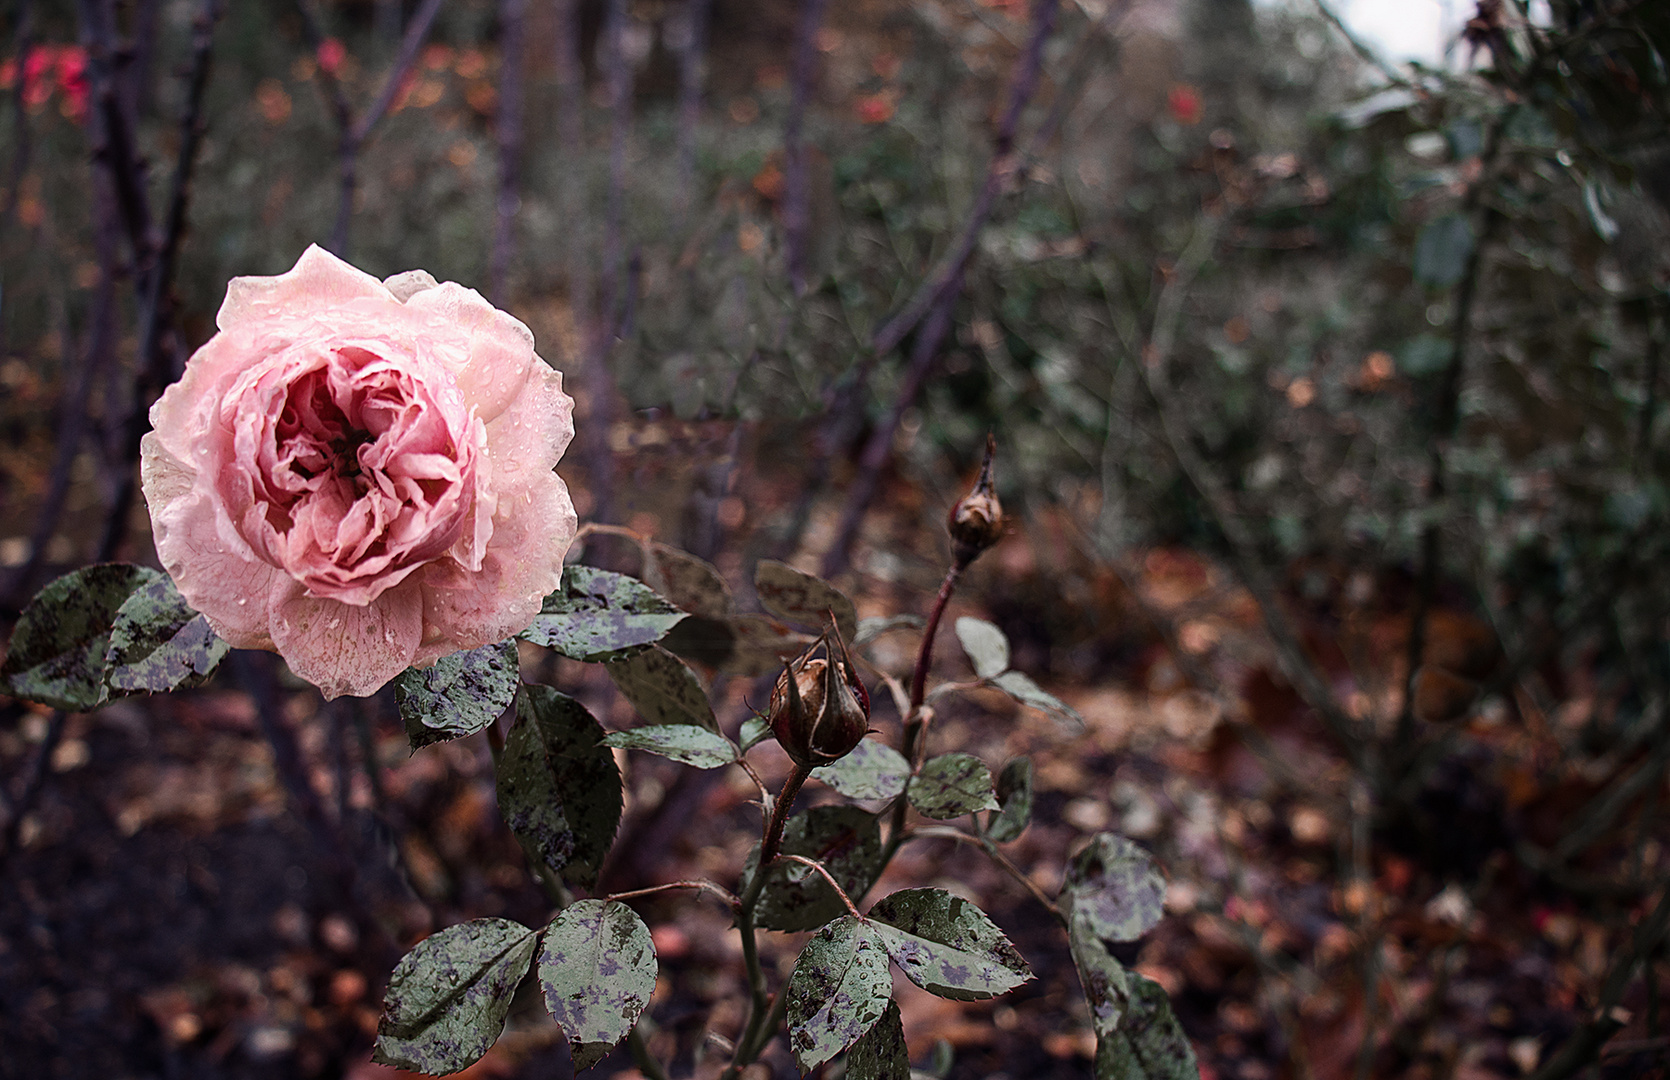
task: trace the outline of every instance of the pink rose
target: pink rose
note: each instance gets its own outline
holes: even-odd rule
[[[216,320],[220,331],[192,356],[181,379],[156,402],[142,447],[142,477],[159,557],[187,601],[233,646],[274,650],[327,697],[372,694],[409,665],[426,666],[445,655],[503,639],[525,628],[559,582],[564,556],[576,533],[576,516],[565,483],[553,470],[573,435],[572,400],[561,390],[561,376],[536,355],[530,330],[471,290],[414,270],[381,282],[314,246],[283,276],[234,278]]]

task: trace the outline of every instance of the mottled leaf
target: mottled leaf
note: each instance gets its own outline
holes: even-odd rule
[[[135,588],[116,613],[104,659],[104,682],[115,693],[165,692],[201,684],[230,650],[230,646],[211,631],[206,619],[189,606],[170,578],[161,575]]]
[[[786,824],[781,846],[782,853],[817,860],[853,899],[868,891],[883,867],[881,832],[877,816],[847,805],[816,806],[793,816]],[[814,929],[841,915],[846,909],[834,891],[817,871],[800,863],[778,862],[769,871],[770,876],[756,908],[755,923],[769,930],[801,931]],[[751,855],[747,873],[753,873],[758,848]]]
[[[718,768],[735,762],[739,756],[738,748],[723,736],[705,728],[687,724],[665,724],[648,726],[610,733],[604,740],[604,745],[649,752],[703,769]]]
[[[918,629],[924,627],[926,621],[922,616],[913,614],[900,614],[896,615],[861,619],[858,624],[856,633],[851,643],[854,647],[865,645],[886,633],[903,629]]]
[[[786,988],[786,1012],[791,1050],[802,1073],[830,1060],[854,1044],[884,1016],[891,1001],[892,982],[886,952],[872,923],[849,915],[830,923],[809,940],[798,958]]]
[[[4,664],[0,666],[0,686],[10,695],[69,711],[88,711],[107,701],[104,673],[112,626],[122,605],[139,588],[164,576],[156,570],[125,564],[101,564],[76,570],[47,584],[25,608],[16,624]]]
[[[1093,1028],[1100,1040],[1116,1031],[1126,1006],[1129,974],[1122,964],[1112,955],[1088,919],[1076,913],[1069,919],[1069,941],[1071,953],[1090,1011]]]
[[[518,637],[583,662],[617,659],[658,641],[688,616],[642,583],[625,575],[583,566],[570,566],[564,569],[561,586],[544,600],[541,612]]]
[[[769,723],[764,716],[755,715],[748,718],[743,722],[739,731],[740,749],[745,752],[761,742],[772,737],[773,733]]]
[[[1129,990],[1125,1012],[1116,1034],[1099,1038],[1094,1068],[1095,1080],[1198,1080],[1200,1071],[1192,1046],[1177,1020],[1163,987],[1139,974],[1132,972],[1128,974]]]
[[[1099,937],[1118,942],[1134,941],[1154,926],[1162,918],[1165,884],[1149,853],[1125,837],[1099,832],[1069,863],[1062,893],[1075,920],[1082,917]]]
[[[1083,730],[1085,726],[1084,717],[1074,709],[1053,695],[1045,691],[1030,677],[1018,671],[1005,671],[994,678],[991,683],[1022,704],[1050,713],[1076,731]]]
[[[832,585],[815,576],[798,570],[787,564],[773,560],[762,560],[756,565],[755,588],[761,604],[767,611],[789,621],[813,627],[823,627],[827,614],[832,612],[842,639],[850,642],[857,633],[856,611],[851,600]]]
[[[625,658],[606,662],[605,668],[611,678],[646,721],[652,724],[693,724],[717,732],[718,724],[711,706],[696,674],[679,658],[657,644]]]
[[[1010,662],[1010,648],[1007,638],[999,628],[990,622],[970,617],[961,617],[956,620],[955,629],[958,639],[971,662],[977,675],[982,678],[992,678],[1007,670]]]
[[[684,658],[728,674],[748,677],[781,672],[783,662],[800,654],[812,639],[764,616],[744,614],[720,620],[691,616],[671,631],[663,642],[666,648]]]
[[[1447,288],[1458,283],[1464,275],[1474,246],[1473,230],[1467,217],[1460,213],[1448,213],[1433,220],[1423,227],[1416,241],[1413,270],[1415,279],[1422,284],[1438,288]]]
[[[616,901],[580,900],[561,911],[546,930],[538,969],[547,1008],[569,1040],[575,1072],[586,1069],[600,1061],[629,1033],[651,999],[657,976],[657,962],[649,929],[629,906]]]
[[[373,1058],[374,1062],[435,1076],[453,1073],[468,1067],[486,1053],[501,1033],[515,990],[528,971],[539,937],[525,926],[503,919],[483,918],[449,927],[423,940],[402,958],[390,977]]]
[[[955,752],[938,756],[927,761],[920,772],[910,779],[907,791],[910,804],[925,816],[938,820],[947,820],[978,811],[1000,809],[994,795],[990,770],[981,760],[965,753]]]
[[[987,820],[986,835],[995,842],[1006,843],[1017,839],[1024,830],[1030,819],[1033,803],[1033,767],[1029,758],[1022,756],[1009,761],[1000,773],[996,786],[996,796],[1000,809]]]
[[[892,799],[904,791],[910,776],[910,764],[901,754],[877,740],[863,739],[850,753],[831,764],[814,769],[810,775],[851,799],[880,800]]]
[[[915,984],[936,995],[957,1000],[981,1000],[1005,993],[1033,977],[1025,960],[992,921],[974,904],[941,889],[923,888],[898,891],[877,902],[868,914],[892,959]]]
[[[710,563],[690,553],[659,543],[650,543],[646,548],[645,578],[648,584],[678,607],[693,614],[714,619],[722,619],[734,613],[734,599],[728,586],[716,568]]]
[[[427,669],[408,668],[394,680],[395,699],[413,750],[433,743],[470,735],[487,727],[513,703],[520,683],[518,651],[513,639],[442,657]]]
[[[622,810],[621,778],[610,749],[602,743],[605,732],[580,703],[546,686],[526,685],[517,701],[517,718],[498,761],[497,791],[501,815],[527,851],[572,884],[591,887],[612,843]]]
[[[846,1077],[850,1080],[911,1080],[911,1071],[901,1014],[896,1002],[890,1000],[881,1018],[849,1050],[846,1060]]]

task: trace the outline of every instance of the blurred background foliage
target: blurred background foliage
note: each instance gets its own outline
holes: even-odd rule
[[[1027,4],[1000,0],[861,0],[829,4],[797,57],[798,7],[764,0],[638,0],[621,6],[445,0],[388,110],[364,142],[344,255],[378,276],[422,266],[438,277],[494,289],[495,207],[511,208],[501,302],[530,325],[582,404],[581,438],[566,464],[583,508],[685,545],[745,581],[747,558],[798,552],[840,571],[842,500],[870,470],[882,483],[851,556],[868,580],[933,587],[941,554],[919,528],[954,499],[990,429],[997,434],[1004,504],[1067,552],[1042,591],[993,577],[988,602],[1043,678],[1095,684],[1146,630],[1132,609],[1085,614],[1108,569],[1138,573],[1154,549],[1187,547],[1271,583],[1297,616],[1351,761],[1389,821],[1451,763],[1477,763],[1469,715],[1533,726],[1599,783],[1648,761],[1632,842],[1599,827],[1539,866],[1557,880],[1612,875],[1644,897],[1656,879],[1640,845],[1659,833],[1670,675],[1670,452],[1663,415],[1670,245],[1670,5],[1609,0],[1482,0],[1447,66],[1389,65],[1316,5],[1219,0],[1081,0],[1061,7],[1007,153],[991,164],[1010,83],[1036,25]],[[32,580],[88,560],[125,468],[121,425],[141,396],[135,266],[110,227],[112,188],[90,165],[99,141],[84,2],[10,0],[0,116],[0,563]],[[229,5],[215,30],[201,145],[175,281],[175,361],[207,337],[228,277],[282,272],[337,219],[341,130],[331,111],[331,82],[361,111],[376,97],[416,5],[384,0]],[[117,55],[153,202],[161,206],[180,143],[197,2],[116,3]],[[946,267],[991,175],[997,190],[917,394],[908,358],[931,318],[878,356],[873,335]],[[113,361],[97,370],[62,525],[31,539],[65,419],[53,406],[104,347]],[[503,188],[505,57],[518,57],[522,105],[514,185]],[[1474,620],[1488,644],[1433,657],[1443,612]],[[651,477],[641,462],[672,444],[683,452]],[[801,129],[803,197],[784,127]],[[580,69],[562,51],[572,26]]]

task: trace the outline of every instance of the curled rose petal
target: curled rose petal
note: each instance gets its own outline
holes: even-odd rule
[[[186,599],[234,646],[273,649],[328,697],[371,694],[408,666],[503,639],[525,627],[557,584],[577,524],[566,486],[553,470],[573,434],[572,401],[561,389],[561,375],[538,357],[528,328],[468,289],[413,270],[381,282],[314,246],[285,275],[234,279],[216,321],[221,331],[192,356],[183,377],[156,402],[142,447],[142,479],[160,559]]]

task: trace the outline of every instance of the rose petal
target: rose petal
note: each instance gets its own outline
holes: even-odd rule
[[[439,283],[431,274],[423,270],[410,270],[390,276],[383,281],[384,286],[393,294],[395,298],[403,303],[419,292],[437,287]]]
[[[276,276],[245,276],[229,281],[226,297],[217,315],[216,324],[223,332],[247,321],[258,321],[274,313],[291,314],[298,310],[312,311],[361,297],[393,299],[389,289],[376,279],[316,245],[310,245],[290,271]]]
[[[413,583],[387,591],[366,606],[307,596],[294,581],[283,580],[276,585],[270,598],[273,613],[272,640],[294,674],[316,685],[327,700],[344,695],[369,696],[412,664],[422,633],[422,593]]]
[[[498,641],[524,630],[538,612],[544,597],[560,585],[563,559],[577,531],[577,518],[565,481],[551,472],[548,477],[511,499],[502,500],[491,540],[479,573],[466,573],[452,560],[440,560],[426,568],[423,583],[425,634],[416,662],[420,666],[452,652]]]
[[[501,414],[487,426],[487,447],[500,488],[508,488],[525,478],[547,472],[557,464],[573,436],[573,399],[562,391],[562,375],[541,361],[534,364],[522,394]]]
[[[523,323],[493,307],[475,291],[451,282],[415,294],[407,303],[407,309],[468,335],[467,349],[462,352],[435,352],[436,359],[449,367],[465,400],[484,421],[492,422],[517,398],[536,360],[533,334]]]

